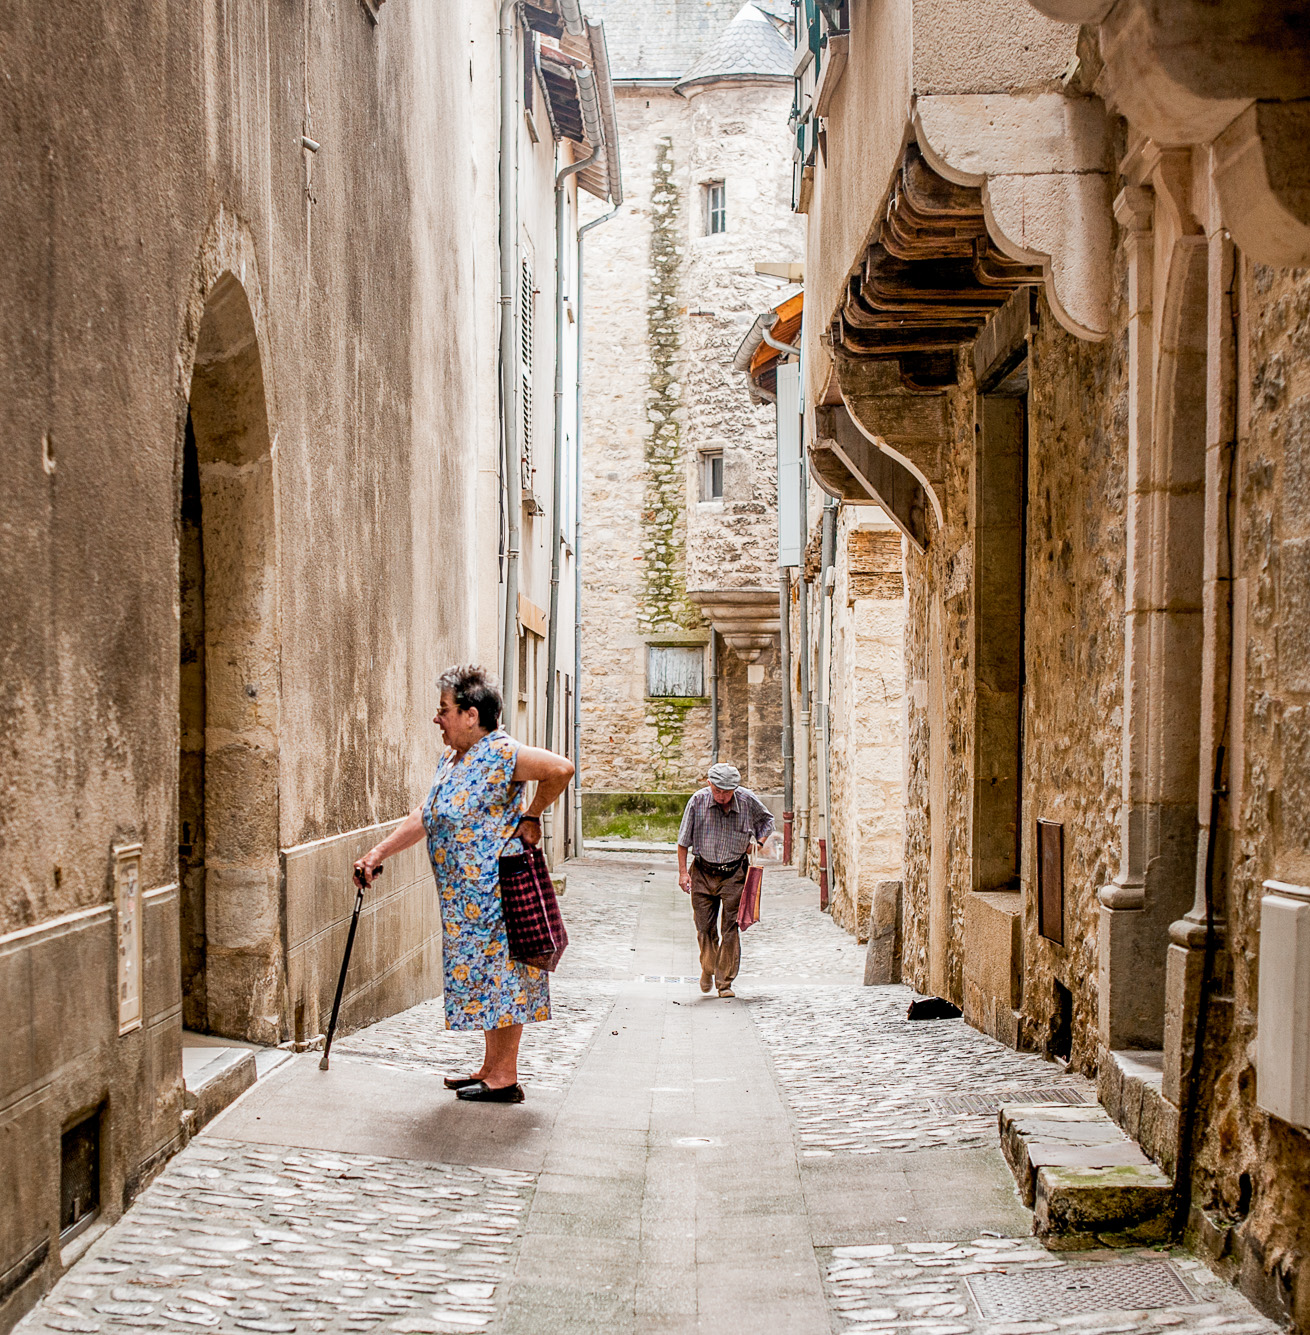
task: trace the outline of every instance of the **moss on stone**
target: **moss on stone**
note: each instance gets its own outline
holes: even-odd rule
[[[681,343],[678,288],[681,253],[678,236],[681,202],[674,172],[672,141],[667,135],[657,142],[651,199],[650,270],[647,307],[647,339],[650,362],[645,412],[651,427],[644,446],[645,484],[640,520],[644,586],[637,611],[638,632],[645,635],[676,629],[694,629],[704,625],[702,614],[685,596],[685,490],[683,480],[680,367]],[[657,783],[671,782],[679,771],[687,710],[704,702],[662,699],[647,701],[646,722],[656,733],[653,757]]]

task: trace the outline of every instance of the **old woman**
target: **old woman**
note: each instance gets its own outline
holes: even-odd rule
[[[498,683],[479,666],[453,667],[439,678],[440,704],[435,719],[447,748],[426,801],[411,812],[399,826],[354,865],[369,884],[385,859],[426,837],[440,899],[443,936],[443,990],[447,1029],[483,1031],[485,1047],[482,1065],[472,1073],[447,1077],[444,1084],[465,1101],[521,1103],[525,1095],[518,1081],[517,1057],[524,1024],[551,1018],[547,973],[510,958],[498,879],[498,859],[541,841],[541,814],[563,792],[575,768],[567,758],[513,741],[499,726],[502,702]],[[536,788],[529,805],[525,785],[535,781]]]

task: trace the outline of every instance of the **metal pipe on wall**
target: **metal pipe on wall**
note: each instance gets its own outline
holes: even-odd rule
[[[711,627],[710,636],[710,687],[711,709],[711,764],[719,763],[719,719],[718,702],[719,698],[718,637],[717,632]]]
[[[585,130],[592,148],[590,153],[558,170],[555,177],[555,210],[556,242],[554,348],[555,363],[554,386],[554,432],[552,468],[551,560],[548,626],[545,746],[551,749],[556,747],[557,678],[559,615],[559,582],[563,541],[564,435],[563,412],[564,365],[564,306],[565,230],[567,219],[567,182],[595,160],[602,150],[603,142],[595,80],[590,70],[576,70],[575,75],[579,92]]]
[[[784,862],[790,863],[793,838],[794,806],[794,744],[791,687],[790,600],[790,572],[784,566],[780,571],[780,673],[782,684],[782,733]]]
[[[518,590],[521,494],[519,471],[518,431],[521,424],[515,363],[517,259],[517,139],[519,120],[517,113],[518,68],[516,0],[502,0],[499,12],[500,79],[500,154],[499,171],[500,333],[499,346],[501,389],[502,462],[506,517],[506,554],[501,675],[504,704],[503,727],[512,733],[517,695],[518,617]]]
[[[810,765],[812,712],[811,705],[811,660],[808,585],[805,575],[802,550],[802,564],[799,570],[798,603],[798,651],[800,675],[800,734],[796,746],[797,758],[796,807],[797,815],[798,869],[803,875],[807,873],[809,850],[811,803]],[[802,532],[808,536],[808,480],[803,466],[800,473]]]
[[[830,576],[834,563],[837,501],[829,496],[824,501],[820,577],[820,612],[818,686],[819,694],[816,704],[820,734],[820,794],[821,816],[820,855],[820,906],[826,908],[829,900],[829,851],[831,847],[830,814],[831,795],[830,772],[830,726],[831,638],[832,626],[831,603],[832,590]]]
[[[573,732],[574,793],[573,856],[581,856],[583,851],[582,754],[582,576],[582,456],[583,422],[582,396],[583,376],[584,266],[584,237],[589,231],[612,218],[620,206],[621,194],[613,209],[577,229],[576,240],[576,295],[577,343],[575,407],[575,461],[574,568],[575,590],[574,617],[574,653],[575,675]]]

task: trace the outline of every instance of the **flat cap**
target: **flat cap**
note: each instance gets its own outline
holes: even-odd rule
[[[737,789],[741,782],[740,770],[724,761],[711,766],[708,772],[708,780],[711,785],[723,791],[729,791]]]

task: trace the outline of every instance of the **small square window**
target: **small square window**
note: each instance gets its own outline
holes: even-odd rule
[[[648,696],[655,697],[695,698],[704,695],[704,655],[702,646],[683,646],[649,645],[648,650]]]
[[[706,234],[718,234],[726,232],[726,190],[724,181],[712,181],[705,184],[706,220]]]
[[[722,450],[705,450],[700,452],[700,497],[701,501],[722,500],[724,493],[724,462]]]

